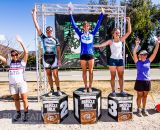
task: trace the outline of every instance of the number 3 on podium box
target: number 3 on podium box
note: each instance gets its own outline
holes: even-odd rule
[[[133,95],[128,94],[124,97],[125,96],[121,96],[121,94],[117,93],[116,97],[113,97],[109,95],[108,98],[108,115],[110,116],[117,121],[122,121],[131,120],[132,118],[132,109],[133,99]]]
[[[108,111],[110,112],[108,113],[115,117],[117,117],[118,112],[117,111],[117,103],[113,100],[109,100],[108,102],[110,106]]]

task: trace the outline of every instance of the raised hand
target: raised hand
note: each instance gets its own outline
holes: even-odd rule
[[[101,11],[104,15],[105,11],[104,8],[101,8]]]
[[[35,16],[36,16],[37,10],[35,6],[32,10],[32,15]]]
[[[16,35],[16,40],[20,43],[21,43],[22,45],[23,41],[19,35]]]
[[[73,4],[70,2],[68,5],[68,9],[71,14],[74,9]]]
[[[135,42],[136,46],[139,46],[140,42],[140,39],[138,38],[136,38]]]
[[[130,17],[126,17],[126,21],[129,22],[130,22]]]

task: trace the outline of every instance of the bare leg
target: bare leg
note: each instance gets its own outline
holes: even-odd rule
[[[144,90],[142,99],[143,109],[145,109],[146,105],[147,98],[149,91],[145,91]]]
[[[86,90],[87,88],[87,66],[86,65],[87,61],[83,60],[81,60],[80,63],[81,63],[82,73],[83,80]]]
[[[14,94],[13,96],[15,104],[16,110],[16,111],[20,111],[20,103],[19,94]]]
[[[116,66],[109,66],[110,73],[111,75],[111,79],[110,83],[111,83],[112,92],[116,91],[115,90],[115,82],[116,70]]]
[[[143,92],[137,91],[137,108],[141,108],[141,103],[143,95]]]
[[[46,69],[46,72],[48,80],[51,90],[53,90],[53,85],[52,72],[50,69]]]
[[[23,103],[24,108],[24,112],[28,112],[28,104],[27,93],[23,93],[25,94],[21,94],[21,96]]]
[[[89,88],[93,87],[92,86],[93,78],[93,71],[94,63],[94,59],[88,61],[89,75]]]
[[[124,66],[119,66],[121,67],[117,67],[117,69],[119,80],[120,91],[123,92],[124,88],[123,86],[124,80],[123,76],[124,78]]]
[[[18,121],[19,118],[21,118],[20,105],[20,103],[19,94],[14,94],[13,96],[14,100],[17,113],[14,115],[13,121]]]
[[[55,70],[52,70],[55,81],[55,83],[58,91],[59,89],[60,91],[60,85],[59,80],[58,69],[53,69]]]

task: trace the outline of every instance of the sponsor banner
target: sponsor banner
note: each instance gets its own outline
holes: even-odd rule
[[[80,114],[81,112],[80,116],[81,115],[80,119],[81,117],[81,123],[84,124],[92,124],[96,122],[96,110],[88,111],[83,111],[81,110]]]
[[[125,121],[133,119],[132,118],[132,113],[119,113],[118,116],[118,121]]]
[[[45,124],[50,124],[48,123],[55,124],[60,123],[60,119],[59,114],[55,114],[47,113],[48,114],[44,114],[43,119]]]
[[[90,99],[92,98],[88,99],[85,99],[81,100],[81,109],[85,110],[88,109],[96,109],[96,99]]]
[[[128,112],[132,112],[132,103],[119,103],[118,111],[121,112],[125,113]]]
[[[45,103],[47,104],[43,104],[43,113],[49,113],[49,112],[53,113],[58,112],[58,103]]]

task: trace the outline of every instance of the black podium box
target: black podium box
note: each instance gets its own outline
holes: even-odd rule
[[[80,88],[76,90],[73,93],[73,97],[74,111],[74,115],[76,119],[77,119],[79,123],[84,124],[92,124],[96,122],[97,122],[101,115],[101,91],[95,88],[92,88],[92,92],[90,93],[87,92],[87,93],[84,92],[84,88]]]
[[[114,119],[119,122],[120,121],[124,121],[131,120],[132,118],[132,113],[133,99],[133,95],[127,94],[126,95],[124,98],[119,92],[118,94],[117,92],[116,97],[111,97],[113,96],[108,95],[108,112],[109,116],[110,116]]]
[[[42,98],[42,118],[45,124],[57,124],[64,120],[68,115],[68,97],[63,91],[63,95],[62,96],[58,96],[56,91],[55,93],[54,91],[53,95],[49,96],[48,93],[43,95],[41,98]]]

